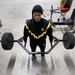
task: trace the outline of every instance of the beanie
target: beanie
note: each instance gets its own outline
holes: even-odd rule
[[[32,10],[32,15],[34,12],[38,12],[42,14],[43,14],[43,10],[41,6],[39,5],[35,5]]]

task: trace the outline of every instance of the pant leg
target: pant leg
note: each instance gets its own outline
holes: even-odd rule
[[[37,45],[40,47],[41,52],[45,52],[46,43],[45,45],[45,43],[41,45]],[[44,54],[41,54],[41,56],[44,56]]]
[[[30,44],[31,50],[33,52],[37,51],[36,50],[37,45],[34,45]],[[31,55],[35,56],[35,54],[33,54]]]

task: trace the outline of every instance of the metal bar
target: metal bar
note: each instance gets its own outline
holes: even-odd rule
[[[8,41],[11,42],[18,42],[18,40],[14,40],[12,41]],[[22,42],[22,40],[19,40],[19,42]]]
[[[58,42],[54,44],[55,45],[51,47],[47,52],[48,53],[52,52],[50,51],[60,42]]]
[[[66,42],[68,40],[59,40],[59,42]],[[54,42],[57,42],[57,40],[54,40]]]
[[[46,52],[31,52],[28,54],[49,54]]]
[[[14,40],[12,41],[8,41],[11,42],[17,42],[19,40]],[[0,41],[1,43],[1,39]]]
[[[71,23],[67,22],[66,23],[64,22],[53,22],[54,25],[73,25],[73,22],[69,22]]]
[[[59,43],[59,39],[53,36],[53,38],[57,40],[57,42],[46,52],[31,52],[25,47],[24,47],[20,41],[21,40],[24,38],[21,38],[18,40],[17,41],[20,46],[29,54],[47,54]]]
[[[31,52],[18,41],[18,43],[29,55],[30,53]]]
[[[19,38],[17,42],[29,55],[30,53],[30,52],[27,48],[22,45],[23,44],[19,42],[24,39],[23,38],[22,36],[20,39]]]
[[[54,47],[58,44],[58,42],[56,43],[46,52],[31,52],[28,54],[49,54]]]
[[[19,40],[12,40],[14,41],[9,41],[12,42],[17,42]]]
[[[55,43],[54,46],[53,46],[46,52],[31,52],[19,42],[17,43],[29,54],[47,54],[60,42]]]

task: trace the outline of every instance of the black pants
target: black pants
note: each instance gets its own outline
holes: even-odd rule
[[[36,52],[36,48],[38,45],[41,51],[42,52],[46,51],[45,50],[45,48],[46,44],[39,45],[35,44],[37,45],[34,45],[30,44],[30,45],[32,52]],[[41,54],[41,56],[44,56],[44,54]],[[35,54],[32,55],[35,56]]]

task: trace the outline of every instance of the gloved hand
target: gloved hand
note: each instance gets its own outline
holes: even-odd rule
[[[26,47],[26,41],[24,44],[24,47]]]
[[[52,46],[52,41],[51,43],[51,48]]]

